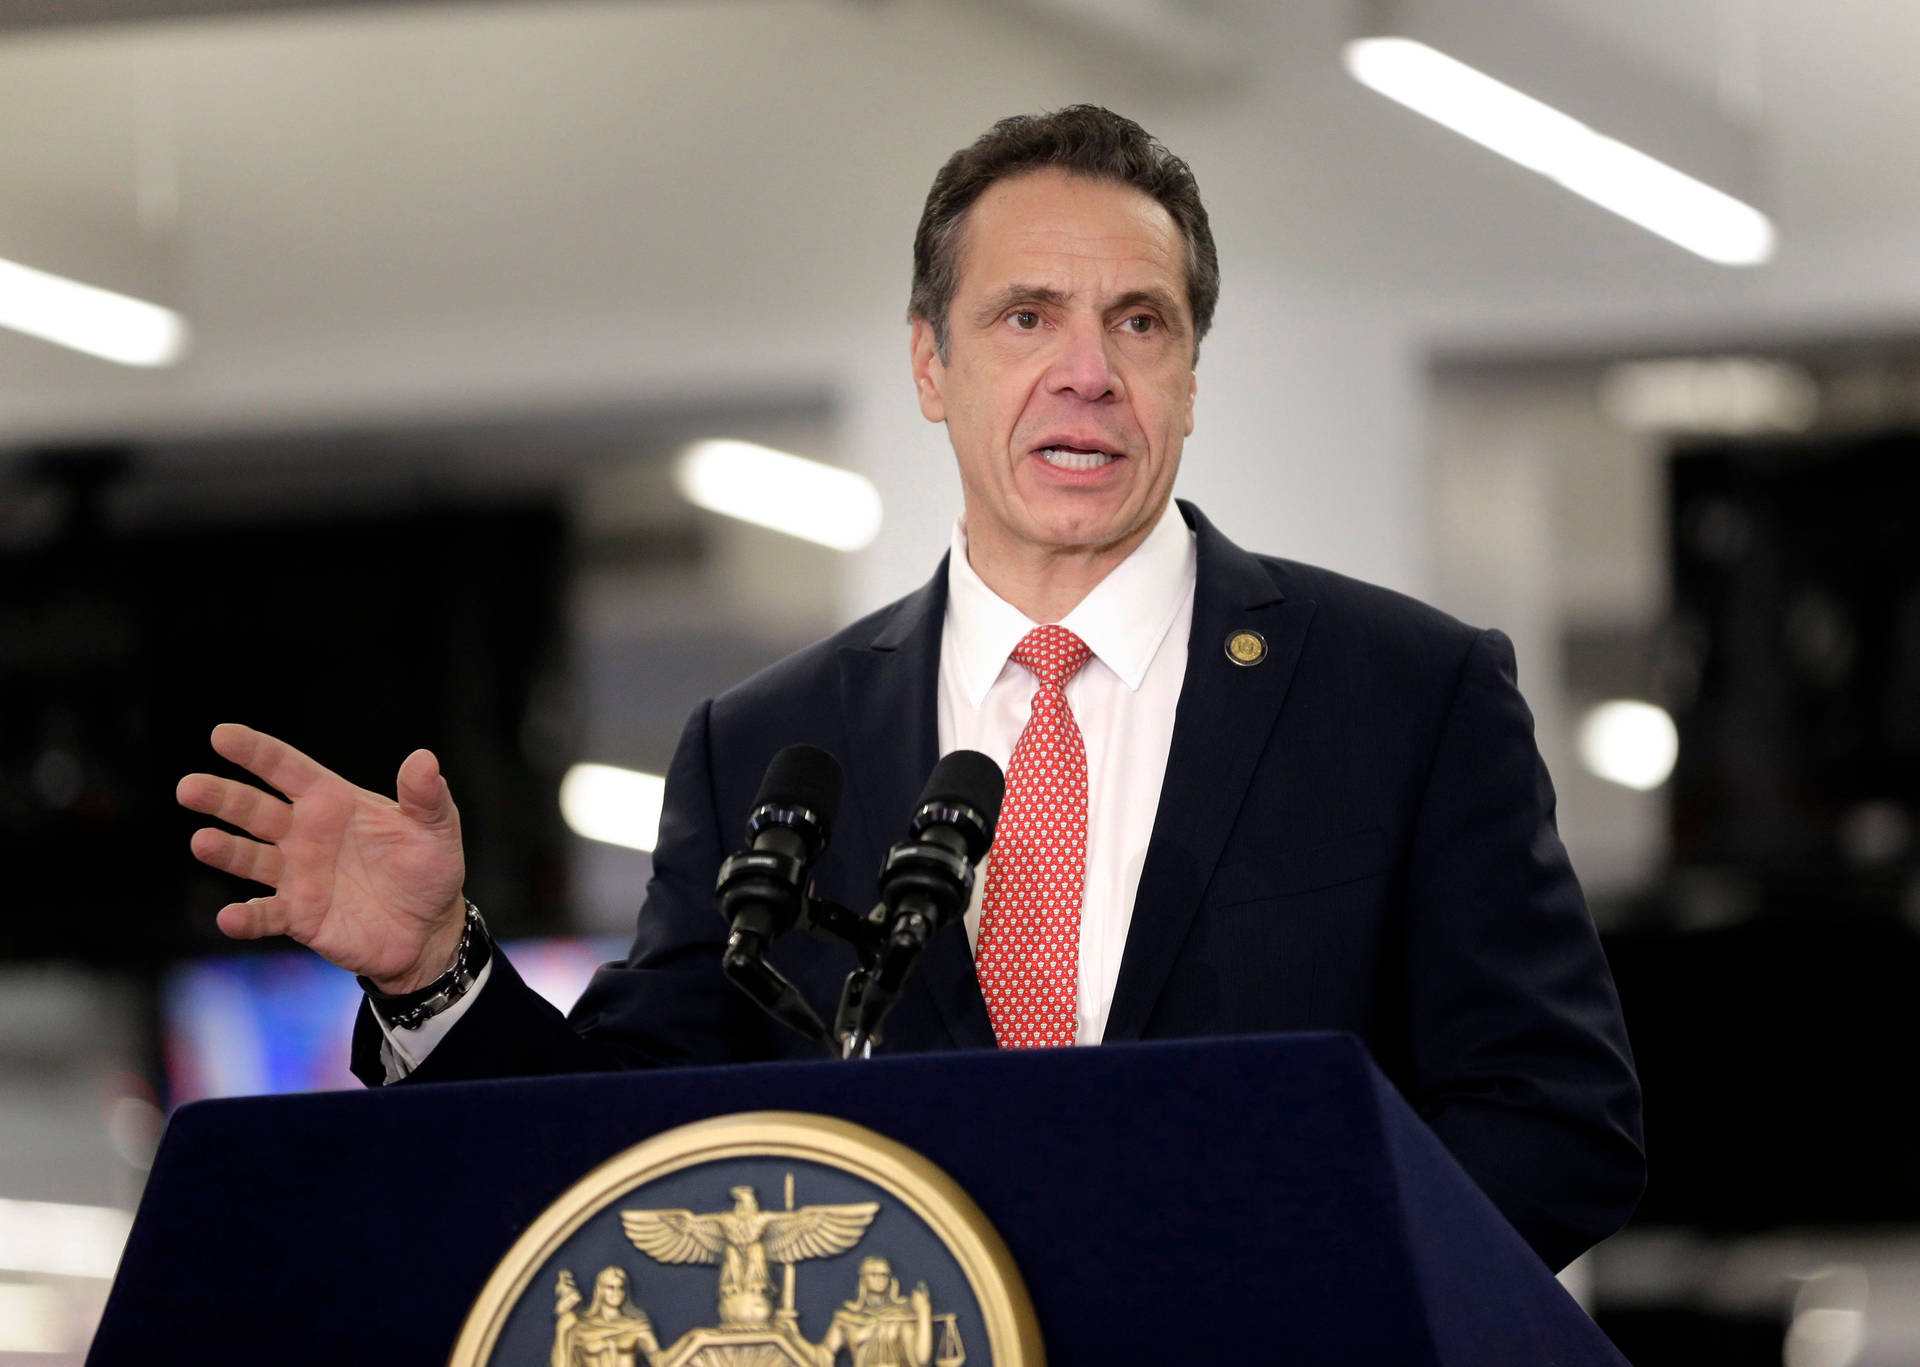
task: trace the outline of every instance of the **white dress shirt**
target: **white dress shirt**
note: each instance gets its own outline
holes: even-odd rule
[[[1171,502],[1147,538],[1060,622],[1092,650],[1092,657],[1066,685],[1066,698],[1084,739],[1088,772],[1088,835],[1079,942],[1076,1043],[1095,1044],[1103,1038],[1142,870],[1155,819],[1186,665],[1196,574],[1195,537]],[[937,705],[939,750],[978,749],[1005,768],[1031,712],[1037,677],[1009,657],[1021,639],[1038,625],[987,587],[968,562],[964,524],[956,523],[949,562],[947,606],[941,642]],[[976,943],[987,868],[977,870],[973,904],[964,921],[970,944]]]
[[[1188,651],[1197,563],[1194,536],[1170,501],[1149,536],[1059,623],[1084,641],[1093,655],[1066,686],[1066,698],[1083,736],[1088,766],[1088,838],[1079,945],[1076,1043],[1093,1044],[1102,1040],[1162,786]],[[963,520],[953,530],[937,689],[938,751],[973,748],[1005,767],[1031,712],[1037,678],[1009,656],[1035,623],[988,588],[969,563]],[[397,1029],[374,1011],[384,1037],[381,1054],[389,1083],[417,1068],[483,991],[493,967],[490,961],[461,1000],[413,1030]],[[988,867],[982,863],[965,925],[970,945],[975,944]]]

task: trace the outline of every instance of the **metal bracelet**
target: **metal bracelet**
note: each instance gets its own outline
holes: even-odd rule
[[[382,993],[366,976],[359,976],[357,981],[382,1019],[395,1028],[417,1029],[464,997],[491,956],[491,938],[477,907],[468,899],[462,935],[453,965],[444,973],[421,989],[405,994]]]

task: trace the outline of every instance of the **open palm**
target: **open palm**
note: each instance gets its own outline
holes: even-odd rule
[[[218,913],[219,929],[234,939],[285,934],[339,966],[368,977],[384,990],[402,993],[430,981],[452,963],[462,929],[464,865],[458,814],[433,754],[418,749],[400,767],[394,799],[360,788],[273,736],[230,723],[215,727],[211,739],[215,751],[283,794],[286,800],[244,782],[206,774],[190,774],[177,785],[179,803],[245,831],[251,840],[216,828],[203,828],[192,836],[191,850],[204,864],[274,888],[274,894],[228,905]]]

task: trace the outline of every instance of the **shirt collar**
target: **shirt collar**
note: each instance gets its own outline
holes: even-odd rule
[[[1171,500],[1147,538],[1100,582],[1060,623],[1086,643],[1094,655],[1133,691],[1138,687],[1195,581],[1197,559],[1193,534]],[[971,707],[978,708],[1024,636],[1038,625],[992,591],[969,565],[964,521],[955,519],[948,564],[947,624],[961,683]]]

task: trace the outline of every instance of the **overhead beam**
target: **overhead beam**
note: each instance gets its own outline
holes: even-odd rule
[[[396,8],[394,0],[0,0],[0,32],[125,23],[221,15],[262,14],[284,11],[361,8]],[[471,4],[474,0],[406,0],[410,6]]]

